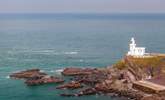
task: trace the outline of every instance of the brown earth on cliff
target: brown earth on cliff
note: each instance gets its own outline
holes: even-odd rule
[[[145,58],[135,58],[130,56],[126,56],[121,60],[118,62],[112,67],[117,68],[120,70],[127,70],[132,74],[134,75],[136,80],[138,80],[145,79],[151,77],[149,78],[155,77],[163,73],[165,73],[165,56],[158,56],[154,55],[156,56]]]

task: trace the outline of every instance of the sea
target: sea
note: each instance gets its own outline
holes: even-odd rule
[[[96,95],[77,97],[62,97],[58,94],[65,93],[74,93],[74,90],[56,90],[55,87],[60,84],[55,84],[36,86],[26,86],[23,80],[18,80],[10,79],[9,76],[11,73],[33,68],[38,68],[47,73],[54,76],[62,77],[58,71],[68,67],[81,67],[85,68],[89,67],[94,68],[101,68],[105,67],[110,66],[115,63],[123,57],[127,52],[131,37],[134,37],[138,46],[146,47],[146,52],[165,53],[165,14],[157,13],[106,13],[102,14],[90,13],[45,13],[31,14],[0,14],[0,100],[124,100],[123,98],[107,96],[108,95]]]

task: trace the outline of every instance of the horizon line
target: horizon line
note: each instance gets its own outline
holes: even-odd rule
[[[0,14],[165,14],[165,12],[0,12]]]

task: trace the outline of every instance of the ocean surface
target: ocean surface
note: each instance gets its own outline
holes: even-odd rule
[[[61,90],[55,90],[55,84],[29,87],[24,84],[23,80],[17,80],[9,79],[8,75],[14,72],[27,69],[34,68],[38,68],[52,75],[61,76],[55,71],[68,67],[97,67],[99,68],[109,66],[113,64],[118,60],[119,60],[127,53],[129,41],[131,37],[135,37],[138,46],[145,46],[148,53],[149,52],[154,52],[165,53],[165,14],[0,14],[0,100],[124,100],[120,98],[109,97],[111,96],[98,95],[78,97],[72,97],[68,98],[59,96],[60,93],[67,93],[75,91]]]

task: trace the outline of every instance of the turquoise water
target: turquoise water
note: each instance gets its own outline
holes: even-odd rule
[[[67,98],[58,96],[61,93],[65,93],[72,92],[66,90],[60,91],[55,89],[56,84],[31,87],[25,85],[22,80],[13,80],[8,78],[8,75],[13,72],[33,68],[39,68],[44,71],[50,74],[60,76],[54,71],[56,70],[71,66],[84,67],[103,67],[111,65],[121,58],[128,50],[128,44],[131,37],[135,37],[139,46],[146,46],[148,52],[158,52],[165,53],[165,14],[0,14],[0,100],[79,100],[108,100],[123,100],[118,98],[112,98],[108,96],[100,96],[96,95],[92,96],[75,97]]]

